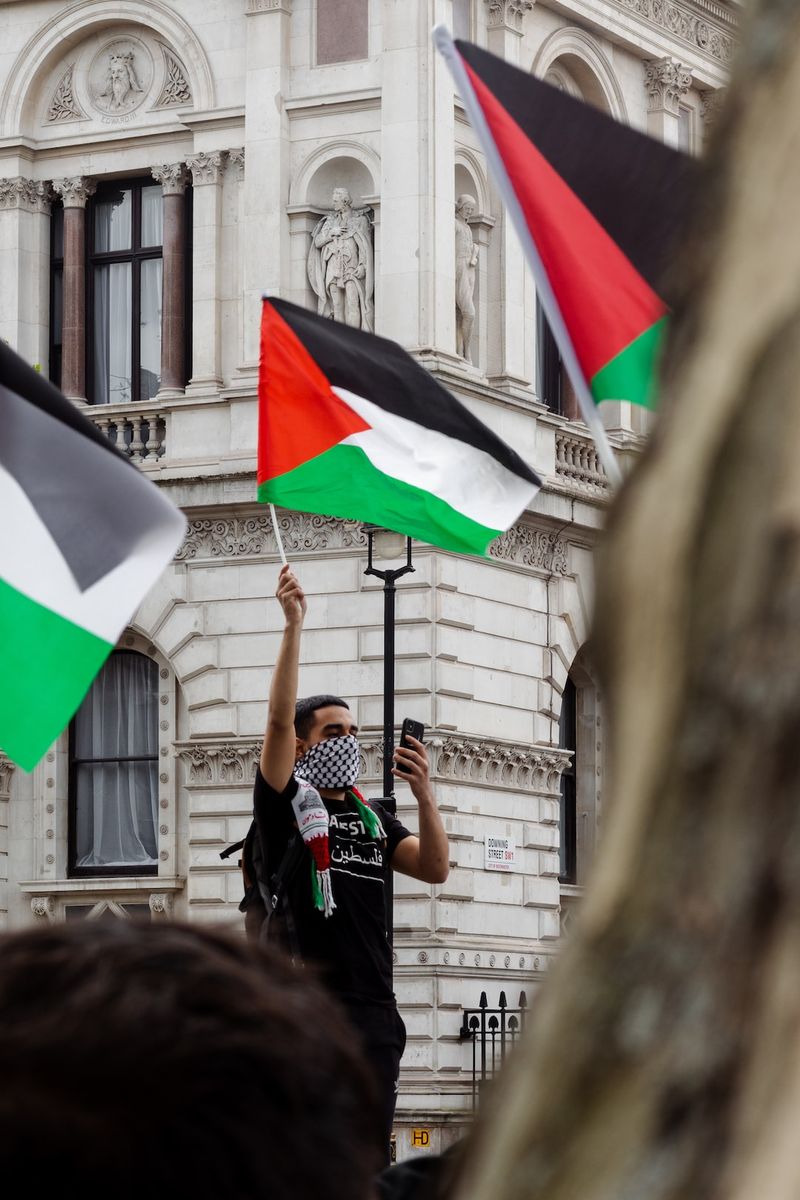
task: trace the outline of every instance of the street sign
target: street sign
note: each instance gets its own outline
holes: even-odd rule
[[[516,870],[516,842],[512,838],[486,834],[485,839],[485,861],[484,865],[486,870],[511,871]]]
[[[414,1128],[412,1131],[411,1144],[413,1148],[429,1148],[430,1144],[430,1130],[423,1128]]]

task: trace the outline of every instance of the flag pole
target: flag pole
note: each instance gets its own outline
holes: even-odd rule
[[[512,184],[488,127],[484,114],[447,26],[439,24],[432,31],[433,42],[449,69],[473,127],[484,151],[487,161],[534,277],[536,289],[576,393],[584,420],[593,438],[607,477],[613,485],[621,484],[621,474],[589,387],[579,363],[557,301]]]
[[[269,502],[269,507],[272,523],[278,550],[283,566],[287,565],[287,559],[284,548],[278,524],[274,505]]]

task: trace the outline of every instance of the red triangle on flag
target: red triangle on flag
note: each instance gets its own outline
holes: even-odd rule
[[[318,456],[353,434],[367,430],[371,427],[359,415],[334,393],[327,378],[299,339],[269,301],[263,303],[261,331],[261,362],[258,393],[259,397],[258,484],[281,475]]]

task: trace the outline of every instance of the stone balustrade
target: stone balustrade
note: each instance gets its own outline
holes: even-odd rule
[[[589,434],[584,435],[573,431],[559,430],[556,434],[555,474],[557,481],[574,487],[577,485],[581,491],[596,494],[603,494],[609,492],[609,482],[599,458],[597,450]]]
[[[96,407],[85,410],[88,417],[116,448],[136,463],[155,463],[164,456],[166,449],[166,416],[158,407],[139,405],[135,406],[121,405]]]

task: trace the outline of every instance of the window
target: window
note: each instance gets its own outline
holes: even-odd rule
[[[558,414],[562,413],[562,360],[553,334],[537,296],[536,306],[537,368],[536,390],[539,400],[553,412]]]
[[[323,65],[366,59],[369,52],[369,0],[316,0],[316,64]]]
[[[470,40],[472,35],[471,26],[471,0],[454,0],[453,7],[453,33],[454,37],[466,40]]]
[[[63,205],[54,203],[52,208],[51,227],[50,314],[51,312],[49,361],[50,367],[50,379],[57,387],[61,388],[62,346],[63,312],[63,268],[64,246],[64,212]]]
[[[88,209],[89,265],[89,295],[87,304],[89,399],[94,405],[153,399],[159,388],[161,372],[161,331],[163,198],[160,184],[150,181],[135,181],[124,184],[108,182],[100,185]]]
[[[136,651],[120,650],[110,656],[72,722],[69,737],[69,872],[70,876],[156,874],[158,865],[159,673],[157,663]]]
[[[573,681],[568,677],[563,693],[559,729],[559,747],[572,752],[570,764],[563,769],[561,777],[560,829],[560,865],[559,878],[562,883],[576,883],[577,876],[577,690]]]

